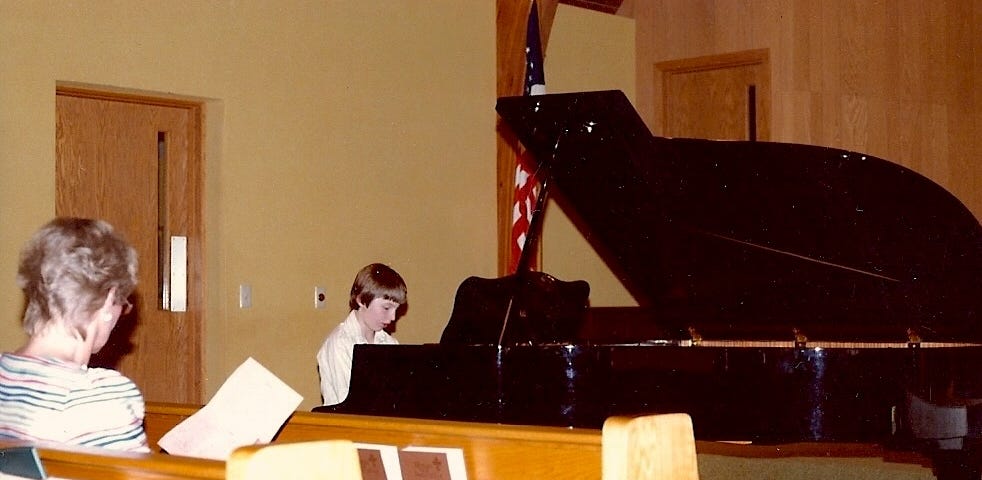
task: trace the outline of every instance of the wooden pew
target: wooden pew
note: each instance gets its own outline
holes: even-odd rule
[[[273,442],[293,442],[332,439],[348,439],[356,442],[394,445],[401,447],[413,445],[463,448],[469,479],[523,479],[536,478],[599,479],[601,470],[601,435],[599,430],[551,427],[518,426],[478,423],[303,412],[293,414],[277,435]],[[161,436],[182,420],[197,411],[198,406],[154,403],[148,403],[145,424],[150,443],[154,446]]]
[[[601,475],[602,430],[499,425],[489,424],[302,412],[295,412],[274,439],[274,443],[330,439],[347,439],[359,442],[403,446],[420,445],[464,448],[469,479],[543,478],[599,479]],[[921,455],[911,452],[895,452],[878,445],[839,443],[802,443],[775,445],[746,445],[716,442],[696,441],[700,479],[757,478],[807,479],[833,475],[842,479],[856,478],[933,479],[930,462]],[[146,430],[152,446],[172,427],[198,410],[198,405],[147,403]]]
[[[78,480],[213,480],[225,479],[226,462],[168,455],[160,453],[149,453],[145,454],[79,447],[46,446],[38,448],[39,456],[47,474],[54,477]],[[0,442],[0,448],[25,445],[30,445],[21,441],[5,440]]]
[[[134,453],[87,447],[52,445],[37,447],[38,455],[47,474],[52,478],[76,480],[230,480],[292,478],[336,478],[340,480],[348,478],[360,478],[358,458],[350,441],[318,441],[311,442],[245,447],[234,450],[228,462],[170,455],[162,453]],[[0,448],[31,446],[29,442],[14,440],[0,440]],[[277,475],[267,474],[271,471]]]
[[[350,440],[320,440],[294,443],[276,443],[272,444],[240,447],[233,451],[227,461],[227,480],[267,480],[278,479],[301,480],[363,480],[361,464],[356,446]]]
[[[696,447],[692,422],[690,416],[683,413],[630,417],[611,417],[606,420],[602,429],[603,443],[602,480],[699,480]]]

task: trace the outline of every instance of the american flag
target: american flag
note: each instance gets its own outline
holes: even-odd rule
[[[524,150],[517,156],[516,167],[515,188],[511,242],[510,271],[516,271],[529,231],[530,222],[539,190],[539,183],[534,174],[535,160]],[[539,29],[538,15],[536,2],[533,0],[528,18],[527,26],[525,55],[526,59],[524,95],[537,95],[545,93],[543,59]],[[533,256],[527,265],[535,269],[535,259]]]

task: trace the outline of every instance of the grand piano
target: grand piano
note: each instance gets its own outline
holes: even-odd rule
[[[691,415],[697,439],[776,443],[809,441],[877,443],[922,450],[937,458],[939,478],[978,478],[982,367],[982,226],[964,205],[942,187],[908,168],[865,154],[815,146],[761,142],[661,138],[652,136],[626,97],[619,90],[500,98],[495,109],[537,161],[545,187],[638,302],[638,308],[591,308],[588,283],[524,270],[500,279],[467,278],[457,290],[452,313],[439,344],[355,347],[349,397],[339,405],[316,407],[315,411],[522,424],[599,428],[607,416],[681,411]]]

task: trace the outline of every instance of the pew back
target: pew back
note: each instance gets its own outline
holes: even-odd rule
[[[227,462],[227,480],[265,480],[278,479],[303,480],[362,480],[358,451],[353,443],[347,440],[321,440],[315,441],[239,447],[232,452]]]
[[[601,434],[600,430],[507,425],[355,415],[295,412],[274,439],[274,443],[338,439],[345,439],[363,443],[376,443],[403,447],[411,445],[418,446],[451,447],[463,449],[469,478],[519,479],[538,478],[599,479],[601,470]],[[162,435],[185,418],[197,411],[198,406],[156,403],[148,403],[145,426],[151,445],[155,445]]]
[[[153,453],[142,454],[81,447],[61,446],[46,446],[38,448],[38,453],[47,474],[54,477],[78,480],[217,480],[225,478],[226,462]],[[16,441],[0,441],[0,448],[29,444]]]
[[[691,418],[686,413],[675,413],[632,417],[611,417],[606,420],[602,428],[603,442],[603,480],[699,480],[696,446]]]
[[[602,434],[600,430],[499,425],[302,412],[295,412],[278,434],[274,442],[293,442],[328,439],[347,439],[357,442],[403,446],[420,445],[464,448],[468,475],[472,479],[546,478],[597,479],[601,477]],[[828,471],[841,478],[882,478],[933,479],[929,460],[914,452],[897,452],[873,444],[805,443],[774,445],[747,445],[717,442],[696,441],[700,478],[780,478],[784,479],[815,478],[807,472]],[[199,406],[151,402],[147,404],[146,429],[152,447],[170,429],[198,410]]]

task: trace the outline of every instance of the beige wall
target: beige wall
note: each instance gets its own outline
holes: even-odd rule
[[[412,306],[398,336],[407,343],[435,340],[446,318],[453,289],[466,274],[493,274],[495,268],[494,205],[494,4],[447,1],[431,2],[171,2],[163,9],[158,2],[48,2],[3,2],[0,14],[0,118],[4,127],[0,136],[2,272],[7,279],[0,287],[8,327],[3,329],[3,346],[8,349],[21,340],[15,332],[21,299],[12,281],[16,250],[30,232],[53,214],[54,86],[59,80],[215,99],[209,111],[207,212],[208,222],[208,385],[211,392],[239,362],[252,355],[304,395],[306,407],[320,400],[313,356],[322,338],[347,312],[347,291],[358,267],[378,260],[393,265],[409,281]],[[237,309],[236,290],[239,283],[253,285],[254,307]],[[327,286],[328,309],[312,309],[313,285]]]
[[[54,214],[54,90],[59,81],[204,99],[207,103],[206,171],[207,249],[207,396],[248,356],[253,356],[305,396],[304,409],[320,402],[314,354],[325,334],[346,315],[347,293],[356,271],[365,264],[382,260],[401,272],[409,284],[411,306],[396,335],[404,343],[436,342],[449,316],[455,287],[468,275],[496,276],[495,185],[495,10],[493,1],[404,1],[168,2],[73,2],[0,0],[0,306],[0,349],[14,349],[23,339],[18,323],[24,303],[13,281],[18,250],[30,234]],[[561,5],[550,46],[547,74],[557,89],[633,88],[633,22]],[[242,282],[253,286],[253,308],[237,308],[237,287]],[[314,284],[327,287],[328,308],[315,311],[311,303]],[[600,49],[592,37],[598,30],[612,36]],[[580,61],[572,52],[588,52]]]
[[[545,59],[547,91],[551,93],[614,89],[622,90],[629,99],[635,98],[634,72],[635,68],[634,47],[635,27],[634,20],[612,15],[601,15],[588,10],[560,5],[556,14]],[[590,301],[592,306],[637,306],[636,302],[577,230],[555,202],[549,201],[545,209],[542,240],[542,270],[562,280],[587,280],[591,287]]]

